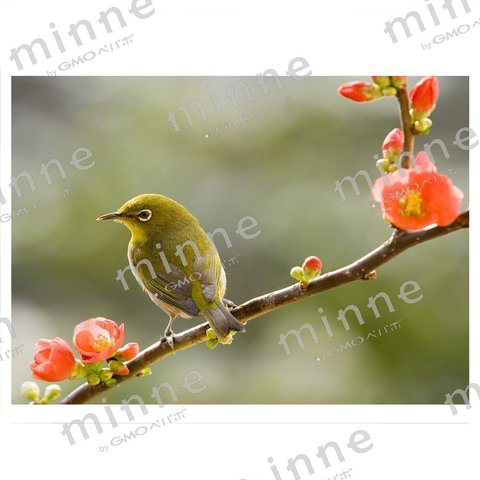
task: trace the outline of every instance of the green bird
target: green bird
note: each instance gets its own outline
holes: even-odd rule
[[[223,298],[226,290],[226,276],[215,245],[200,226],[196,218],[182,205],[168,197],[156,194],[142,194],[131,199],[115,212],[102,215],[97,220],[113,220],[126,226],[131,231],[131,237],[128,247],[128,258],[131,269],[139,283],[155,304],[168,314],[169,320],[164,336],[173,346],[172,324],[175,318],[179,316],[186,318],[202,315],[206,318],[221,343],[226,343],[230,331],[245,331],[244,327],[229,311],[225,304],[232,303]]]

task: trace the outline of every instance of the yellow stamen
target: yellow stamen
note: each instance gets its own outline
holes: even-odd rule
[[[412,216],[420,218],[425,216],[424,207],[424,203],[420,191],[413,191],[407,193],[400,201],[401,209],[400,213],[407,217],[412,217]]]
[[[113,345],[111,341],[106,337],[102,334],[98,334],[95,338],[94,343],[95,349],[99,352],[101,352],[105,350]]]

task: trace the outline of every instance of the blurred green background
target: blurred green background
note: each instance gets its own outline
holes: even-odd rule
[[[324,261],[323,273],[344,266],[383,243],[392,232],[372,200],[367,184],[359,178],[360,196],[345,182],[345,202],[335,190],[335,181],[364,169],[374,179],[378,176],[374,159],[386,134],[399,123],[396,99],[388,98],[367,104],[356,104],[336,95],[338,85],[357,78],[310,77],[299,80],[281,76],[281,89],[272,77],[265,80],[266,94],[255,78],[193,77],[17,77],[13,79],[13,174],[29,172],[36,188],[32,192],[24,175],[19,181],[20,192],[12,192],[13,210],[27,209],[13,219],[13,324],[24,353],[13,359],[13,402],[24,403],[19,393],[21,383],[31,377],[28,364],[35,352],[35,340],[60,336],[70,343],[76,323],[100,315],[125,324],[126,342],[138,341],[142,349],[159,340],[168,317],[146,297],[129,272],[127,292],[115,278],[118,269],[126,267],[129,232],[120,225],[94,222],[98,215],[112,211],[139,193],[160,193],[178,200],[194,214],[208,233],[219,227],[226,229],[232,244],[230,248],[218,236],[217,247],[223,260],[234,259],[225,267],[228,281],[227,297],[238,303],[293,283],[288,272],[308,255],[317,255]],[[202,344],[153,365],[153,375],[130,381],[104,395],[111,404],[138,393],[150,404],[152,388],[168,381],[176,395],[163,391],[164,403],[386,403],[405,404],[444,403],[445,394],[468,384],[468,231],[461,231],[411,249],[379,269],[377,281],[350,284],[268,314],[249,323],[246,334],[237,335],[232,345],[210,351]],[[468,126],[468,77],[440,77],[440,99],[434,114],[431,135],[417,138],[416,151],[427,141],[442,139],[451,157],[446,159],[439,148],[433,150],[439,171],[449,171],[454,183],[466,193],[462,208],[468,207],[468,153],[452,144],[458,129]],[[308,323],[317,332],[318,344],[304,331],[304,349],[290,336],[288,340],[291,355],[279,343],[280,335]],[[397,297],[401,285],[409,279],[421,286],[422,300],[409,305]],[[247,215],[256,218],[260,235],[248,240],[235,233],[239,220]],[[353,303],[360,309],[366,324],[362,325],[349,313],[350,332],[336,319],[338,311]],[[367,307],[368,298],[382,291],[388,294],[396,311],[390,312],[379,299],[380,319]],[[186,373],[199,371],[206,387],[194,395],[182,387]],[[168,114],[192,101],[202,102],[205,119],[193,106],[190,126],[183,112],[176,113],[177,129]],[[80,170],[69,162],[77,148],[86,148],[94,155],[81,164],[89,169]],[[366,341],[368,333],[398,321],[402,328]],[[204,321],[200,318],[188,320],[178,318],[173,326],[176,333]],[[65,179],[54,164],[49,169],[51,185],[40,167],[53,158],[62,163]],[[237,81],[245,84],[235,89],[238,104],[235,108],[225,94]],[[334,337],[326,335],[318,308],[328,317]],[[365,339],[361,345],[338,351],[358,336]],[[63,381],[65,394],[82,382]],[[420,78],[409,78],[410,87]]]

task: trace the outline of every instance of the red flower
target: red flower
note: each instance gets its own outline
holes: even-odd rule
[[[364,102],[374,100],[381,97],[382,95],[380,87],[371,83],[368,83],[360,81],[356,81],[352,82],[349,82],[343,85],[338,88],[338,93],[343,96],[354,101],[360,102]]]
[[[389,158],[396,157],[400,155],[403,149],[404,143],[404,135],[403,131],[398,128],[395,128],[386,136],[382,145],[382,150],[384,158]]]
[[[424,113],[427,115],[435,108],[439,93],[439,89],[438,82],[435,76],[422,77],[422,80],[413,87],[409,94],[411,105],[414,111]]]
[[[128,361],[134,358],[135,358],[139,351],[139,347],[138,343],[129,343],[117,351],[116,358],[117,358],[122,361]]]
[[[29,364],[34,378],[47,381],[59,381],[69,378],[72,370],[75,365],[75,360],[73,352],[66,342],[66,341],[58,337],[51,339],[41,339],[36,343],[37,351],[34,356],[34,360]]]
[[[425,152],[419,152],[416,157],[416,168],[398,170],[376,180],[372,193],[375,200],[380,203],[385,219],[400,229],[407,230],[417,230],[433,224],[444,226],[451,224],[458,216],[460,212],[460,205],[463,198],[463,192],[453,184],[450,178],[445,175],[439,174]]]
[[[81,354],[82,360],[86,363],[92,363],[105,360],[113,356],[118,349],[122,346],[124,338],[124,324],[118,326],[114,321],[100,317],[86,320],[75,327],[73,340],[76,349]]]

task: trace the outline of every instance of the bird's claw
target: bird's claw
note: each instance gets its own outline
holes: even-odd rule
[[[230,310],[232,310],[238,306],[232,301],[225,298],[223,298],[223,302],[226,307]]]
[[[164,332],[163,338],[162,336],[161,341],[162,343],[165,342],[166,342],[171,349],[174,350],[175,350],[174,346],[175,340],[175,336],[172,330],[168,329]]]

